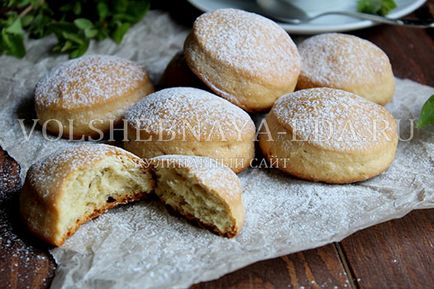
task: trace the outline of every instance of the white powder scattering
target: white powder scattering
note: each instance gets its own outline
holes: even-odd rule
[[[35,275],[40,274],[46,277],[40,280],[43,287],[47,286],[53,275],[47,275],[47,266],[51,266],[55,263],[46,251],[36,246],[31,246],[29,240],[23,240],[23,232],[17,233],[17,227],[21,225],[17,221],[19,218],[15,204],[9,202],[5,203],[1,203],[2,199],[0,199],[0,243],[2,250],[2,255],[0,259],[4,265],[0,267],[0,276],[10,276],[10,279],[5,279],[2,284],[3,288],[8,288],[7,285],[11,284],[14,280],[13,276],[17,276],[20,285],[26,284],[31,285],[31,281],[34,281]],[[29,274],[23,273],[28,271]]]
[[[200,89],[199,88],[169,88],[151,94],[144,98],[127,111],[126,118],[130,124],[137,128],[147,130],[156,134],[163,131],[175,133],[178,138],[190,134],[201,140],[208,140],[217,138],[223,140],[237,140],[240,133],[244,136],[251,137],[254,135],[255,129],[254,123],[246,112],[229,102],[215,95]]]
[[[295,45],[286,32],[274,22],[257,14],[234,9],[221,9],[198,17],[193,27],[193,33],[207,54],[215,56],[217,60],[225,65],[228,65],[245,73],[253,75],[272,81],[279,79],[286,78],[288,74],[295,73],[299,70],[300,64],[297,50]]]
[[[232,239],[222,238],[168,214],[164,207],[156,201],[141,202],[117,208],[83,225],[62,247],[50,250],[59,265],[52,284],[52,288],[186,288],[197,282],[211,280],[254,262],[316,247],[339,240],[358,230],[394,218],[401,217],[413,209],[434,207],[434,180],[432,174],[434,167],[434,135],[428,130],[416,130],[411,141],[400,142],[395,161],[387,172],[371,180],[356,184],[336,186],[301,181],[274,170],[251,169],[239,175],[244,190],[243,197],[246,210],[245,226],[239,236]],[[0,56],[0,86],[2,93],[0,97],[0,145],[21,164],[23,177],[31,164],[68,144],[65,140],[51,141],[44,139],[38,127],[27,142],[16,117],[31,118],[33,111],[32,99],[35,84],[50,68],[66,60],[66,56],[54,56],[48,53],[50,45],[55,42],[55,37],[27,42],[28,54],[21,60],[6,56]],[[166,14],[152,11],[126,35],[122,44],[118,46],[109,40],[91,44],[89,53],[117,55],[143,64],[149,71],[152,79],[156,80],[172,56],[181,48],[188,31],[174,24]],[[422,105],[430,95],[434,94],[434,89],[411,81],[397,79],[397,89],[394,101],[385,107],[396,117],[403,120],[400,126],[402,136],[408,136],[410,131],[409,118],[417,118]]]
[[[329,86],[338,85],[343,87],[347,87],[358,84],[370,83],[375,82],[376,77],[386,72],[391,72],[391,66],[388,57],[380,48],[368,41],[351,35],[332,33],[327,33],[314,36],[307,39],[298,46],[299,52],[302,59],[301,74],[315,83]]]
[[[47,198],[56,193],[56,190],[52,191],[52,189],[56,189],[57,187],[56,183],[61,182],[71,173],[79,169],[84,169],[89,168],[98,161],[109,155],[125,154],[135,158],[137,157],[120,148],[113,146],[102,144],[82,143],[78,143],[75,145],[60,149],[33,164],[27,176],[33,187],[40,193],[42,198]]]
[[[296,140],[305,141],[317,145],[323,148],[342,151],[357,150],[366,150],[386,142],[394,142],[396,138],[391,137],[396,129],[396,124],[389,112],[383,107],[351,93],[340,90],[325,88],[312,88],[314,89],[301,90],[282,97],[277,100],[272,111],[281,124],[285,127],[289,127],[296,136]]]
[[[142,81],[147,73],[140,66],[128,60],[114,56],[102,55],[90,55],[65,62],[54,68],[51,72],[47,74],[37,83],[35,91],[35,102],[44,106],[50,106],[55,104],[60,105],[64,108],[74,108],[86,105],[92,105],[102,100],[107,100],[114,97],[118,97],[126,93],[133,87],[138,87],[138,82]]]

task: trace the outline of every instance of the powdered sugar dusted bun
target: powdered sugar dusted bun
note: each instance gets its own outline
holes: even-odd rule
[[[80,225],[97,216],[117,205],[140,199],[153,189],[154,185],[150,172],[143,160],[124,150],[116,147],[100,144],[84,144],[60,150],[32,165],[27,173],[26,180],[20,198],[20,210],[22,218],[27,226],[35,235],[49,243],[58,246],[62,245],[64,241],[76,231]]]
[[[318,87],[327,87],[340,89],[354,93],[374,102],[383,105],[391,101],[394,93],[395,83],[391,65],[387,56],[382,50],[372,43],[366,40],[350,35],[334,33],[317,35],[307,39],[300,44],[298,48],[302,61],[302,67],[297,87],[299,89]]]
[[[207,156],[222,162],[236,172],[240,172],[249,165],[254,156],[254,148],[255,126],[249,115],[241,109],[227,101],[215,95],[200,89],[190,88],[169,88],[154,93],[141,100],[126,113],[126,118],[128,122],[128,141],[123,145],[126,149],[143,158],[150,158],[161,155],[172,154]]]
[[[158,196],[165,204],[190,220],[194,221],[220,235],[228,237],[232,237],[238,234],[242,227],[244,220],[244,208],[242,200],[242,190],[240,181],[233,171],[212,159],[206,157],[174,155],[158,156],[151,160],[155,173],[157,185],[155,191]]]
[[[101,55],[91,55],[68,61],[56,67],[38,82],[35,89],[35,102],[36,110],[41,126],[47,121],[47,129],[54,134],[58,135],[62,134],[66,138],[70,137],[79,138],[83,136],[100,136],[99,130],[106,132],[110,127],[110,121],[119,122],[126,110],[144,96],[152,92],[153,88],[146,72],[138,65],[128,60],[113,56]]]
[[[234,9],[221,9],[201,15],[195,22],[191,33],[185,43],[184,50],[186,61],[191,70],[208,86],[217,94],[248,111],[262,111],[270,109],[277,98],[294,90],[300,70],[300,61],[296,46],[286,32],[271,20],[256,14]]]
[[[262,126],[259,142],[264,154],[271,164],[286,172],[304,179],[332,183],[349,183],[365,180],[380,174],[388,168],[394,159],[398,141],[396,121],[390,113],[383,107],[351,93],[340,90],[325,88],[316,88],[297,91],[287,95],[277,101],[266,118],[267,126]]]

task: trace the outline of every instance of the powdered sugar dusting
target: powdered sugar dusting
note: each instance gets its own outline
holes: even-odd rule
[[[242,130],[242,135],[252,139],[255,131],[255,126],[249,115],[241,109],[227,101],[217,96],[206,91],[194,88],[169,88],[151,94],[144,98],[130,109],[126,114],[126,118],[128,122],[137,128],[144,129],[156,133],[165,131],[175,133],[179,139],[186,134],[191,132],[200,138],[206,140],[212,136],[224,138],[227,140],[238,139],[240,131]]]
[[[226,195],[230,197],[235,197],[236,195],[241,193],[240,182],[236,174],[232,170],[218,162],[208,157],[176,155],[162,155],[152,159],[157,167],[161,166],[181,168],[187,168],[190,174],[199,180],[199,182],[206,185],[210,189]]]
[[[301,181],[275,170],[261,168],[248,170],[239,175],[244,190],[243,198],[246,209],[246,219],[241,235],[231,239],[222,238],[170,215],[158,201],[146,201],[116,208],[85,224],[61,247],[50,251],[58,265],[56,275],[51,284],[52,288],[145,288],[188,288],[191,284],[216,278],[254,262],[320,246],[324,244],[340,240],[358,230],[394,218],[399,218],[414,209],[434,207],[434,180],[432,174],[434,167],[434,135],[430,129],[416,130],[411,141],[403,141],[399,143],[395,161],[386,173],[361,183],[335,186]],[[16,118],[24,114],[29,118],[34,109],[30,101],[36,80],[50,67],[65,60],[65,56],[55,56],[49,53],[50,47],[55,41],[55,37],[29,41],[25,44],[30,52],[21,60],[6,56],[0,56],[0,85],[2,93],[0,97],[0,145],[21,164],[23,174],[34,161],[57,150],[61,146],[69,143],[65,140],[52,141],[44,139],[37,127],[29,141],[24,138]],[[114,54],[136,60],[148,67],[154,77],[160,75],[168,61],[182,45],[187,31],[170,20],[169,15],[156,11],[150,11],[141,23],[131,28],[121,45],[108,41],[91,45],[91,53]],[[396,94],[392,102],[386,106],[400,122],[402,138],[410,137],[410,119],[417,118],[423,103],[434,93],[434,89],[408,80],[396,79]],[[11,236],[6,236],[0,243],[6,244]],[[23,254],[23,260],[32,255]],[[35,265],[33,272],[39,269]]]
[[[309,142],[325,148],[333,149],[342,151],[353,150],[365,150],[388,141],[396,141],[395,133],[396,129],[396,125],[392,117],[383,107],[351,93],[340,90],[327,88],[316,88],[301,90],[284,96],[277,100],[272,110],[272,112],[284,127],[290,127],[291,131],[296,135],[296,140]]]
[[[249,74],[276,81],[276,79],[287,79],[288,74],[298,73],[300,66],[298,53],[295,45],[286,32],[274,22],[266,18],[256,14],[234,9],[220,9],[213,12],[207,13],[199,17],[195,22],[193,28],[194,35],[198,40],[203,49],[216,57],[218,61]]]
[[[35,91],[35,99],[37,104],[44,106],[59,105],[65,108],[72,108],[81,106],[91,105],[102,100],[107,100],[113,97],[118,97],[124,94],[133,88],[138,88],[137,82],[142,81],[147,73],[138,65],[128,60],[113,56],[103,55],[91,55],[68,61],[59,65],[46,75],[37,83]]]
[[[78,144],[80,145],[71,146],[58,150],[45,158],[38,161],[30,168],[28,175],[29,180],[31,183],[41,195],[41,197],[46,198],[50,197],[52,193],[51,189],[56,186],[56,182],[61,182],[72,172],[78,169],[90,166],[97,161],[101,159],[109,153],[116,153],[131,154],[118,147],[102,144]]]
[[[305,77],[310,80],[318,84],[326,85],[331,87],[344,88],[359,84],[372,83],[376,83],[376,77],[385,73],[392,73],[390,63],[386,54],[379,48],[370,42],[366,40],[350,35],[334,33],[315,35],[307,39],[298,45],[299,52],[302,60],[301,77]]]

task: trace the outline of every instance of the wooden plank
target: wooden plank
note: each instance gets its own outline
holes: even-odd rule
[[[432,270],[433,266],[433,210],[413,213],[401,220],[383,224],[356,234],[338,245],[342,252],[340,256],[333,245],[328,246],[257,263],[225,276],[218,280],[196,285],[192,288],[334,288],[351,288],[351,280],[344,274],[354,273],[355,281],[360,288],[430,288],[434,283]],[[16,192],[19,188],[18,165],[0,150],[0,288],[47,288],[54,273],[55,265],[44,246],[35,243],[22,231],[17,221]],[[429,85],[434,85],[433,31],[380,26],[354,33],[379,45],[390,57],[395,74],[399,77],[408,78]],[[198,15],[197,11],[175,9],[174,15],[181,22],[189,24]],[[168,6],[173,6],[172,0]],[[344,266],[348,266],[347,273]]]
[[[356,233],[341,242],[341,246],[359,287],[368,289],[389,288],[433,288],[434,284],[434,209],[414,211],[404,218],[384,223]]]
[[[22,230],[22,226],[19,221],[18,210],[18,195],[20,188],[20,168],[17,162],[13,159],[4,151],[0,147],[0,288],[46,288],[49,284],[51,279],[54,275],[55,264],[46,247],[37,243]]]
[[[37,243],[22,230],[18,218],[17,196],[20,188],[19,165],[0,148],[0,175],[9,177],[0,178],[0,190],[1,194],[0,203],[0,283],[7,288],[46,288],[54,275],[55,264],[44,245]],[[341,263],[334,245],[328,246],[257,263],[220,279],[216,283],[210,282],[197,285],[193,288],[227,288],[230,283],[235,288],[256,288],[271,285],[275,288],[321,288],[336,288],[351,288],[349,279]]]
[[[434,219],[434,209],[413,212],[404,218],[375,226],[352,235],[340,243],[344,257],[348,262],[351,271],[358,287],[365,288],[432,288],[434,283],[434,233],[433,229]],[[398,77],[407,78],[429,85],[434,86],[434,43],[432,30],[425,30],[384,26],[385,27],[368,29],[355,33],[361,37],[366,38],[380,46],[389,56],[395,73]],[[428,18],[430,16],[426,7],[418,10],[415,16]],[[430,0],[432,6],[434,0]]]
[[[235,289],[242,289],[265,288],[269,289],[288,288],[354,288],[351,284],[351,278],[346,272],[342,264],[335,246],[332,244],[323,247],[293,254],[278,258],[259,262],[232,273],[228,274],[217,280],[197,284],[191,287],[191,289],[224,289],[228,288]]]

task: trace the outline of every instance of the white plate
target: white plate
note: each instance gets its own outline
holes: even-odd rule
[[[312,34],[324,32],[328,32],[349,31],[368,27],[376,25],[371,21],[363,20],[342,16],[325,16],[309,23],[296,25],[281,23],[278,24],[289,32],[296,34]],[[201,10],[206,12],[221,8],[235,8],[253,12],[260,13],[260,9],[255,0],[188,0],[192,5]],[[422,5],[426,0],[396,0],[397,6],[394,10],[389,13],[387,17],[396,18],[404,16],[412,12]],[[352,1],[346,8],[351,11],[356,11],[356,4],[357,0]]]

